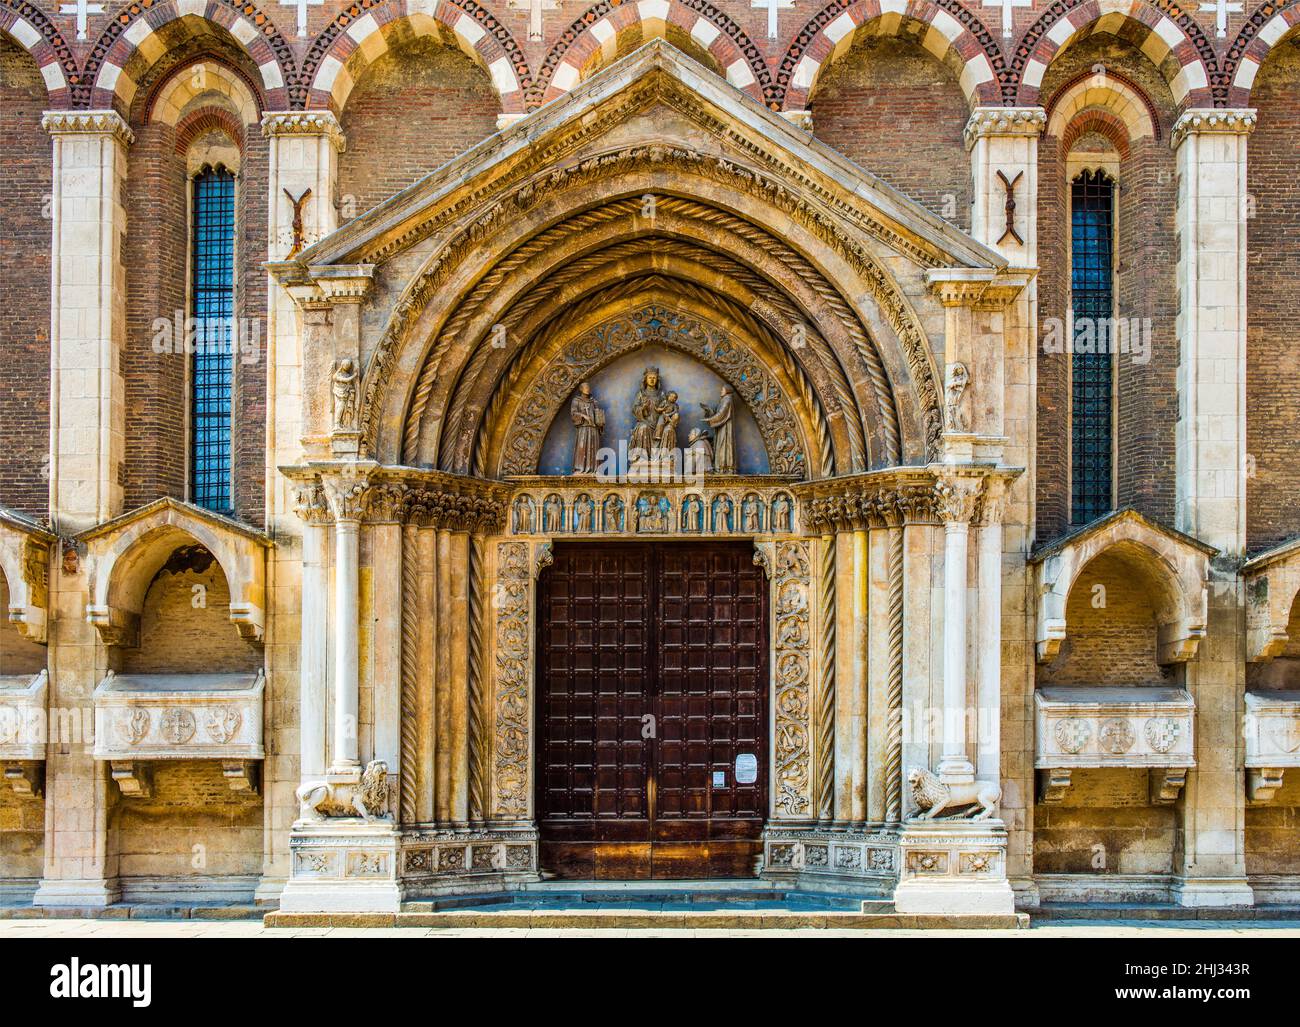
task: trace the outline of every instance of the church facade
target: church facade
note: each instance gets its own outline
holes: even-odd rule
[[[521,891],[546,881],[746,880],[893,903],[898,912],[1008,914],[1058,903],[1260,907],[1300,902],[1300,530],[1297,387],[1287,298],[1300,252],[1295,159],[1300,135],[1300,3],[1174,5],[1166,0],[600,0],[281,0],[139,0],[62,4],[0,0],[0,122],[10,183],[0,201],[7,300],[0,341],[0,903],[65,909],[137,904],[252,906],[291,912],[390,912],[424,898]]]

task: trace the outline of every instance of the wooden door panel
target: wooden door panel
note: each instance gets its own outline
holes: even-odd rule
[[[544,867],[562,876],[602,878],[752,876],[766,810],[766,587],[747,543],[654,544],[650,543],[559,545],[539,587],[537,804]],[[756,779],[748,784],[735,780],[738,755],[756,767]]]

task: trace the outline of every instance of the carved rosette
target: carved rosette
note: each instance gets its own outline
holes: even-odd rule
[[[811,745],[811,646],[810,601],[812,583],[810,544],[805,541],[787,541],[776,544],[773,588],[774,664],[774,736],[775,802],[777,819],[803,819],[812,813]]]
[[[531,655],[530,609],[533,569],[529,542],[500,542],[497,547],[497,583],[493,600],[495,611],[495,670],[492,787],[494,816],[506,819],[523,819],[528,813],[529,750],[530,722],[529,669]]]

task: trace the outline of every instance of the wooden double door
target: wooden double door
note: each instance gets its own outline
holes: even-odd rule
[[[749,543],[695,542],[691,543],[556,543],[553,564],[542,573],[538,592],[536,805],[540,831],[542,868],[565,878],[613,879],[753,877],[767,808],[768,627],[766,582]]]

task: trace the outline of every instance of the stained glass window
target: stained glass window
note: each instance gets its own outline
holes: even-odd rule
[[[194,349],[191,378],[192,500],[195,504],[226,515],[231,514],[231,431],[234,311],[235,180],[233,174],[221,168],[205,170],[194,179],[192,249],[192,315],[195,320]]]
[[[1113,230],[1114,182],[1103,172],[1084,172],[1072,183],[1072,310],[1074,318],[1072,356],[1072,524],[1084,524],[1112,510],[1112,418]]]

